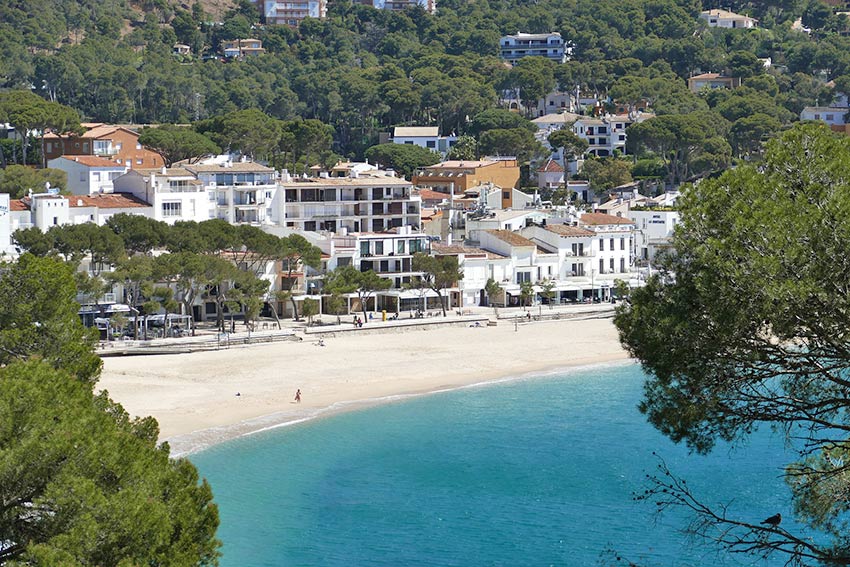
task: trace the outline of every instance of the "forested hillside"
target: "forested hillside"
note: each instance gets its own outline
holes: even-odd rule
[[[621,100],[648,99],[658,114],[715,110],[731,123],[758,112],[785,124],[797,116],[802,108],[832,98],[823,83],[850,73],[850,39],[845,35],[847,20],[819,1],[723,2],[722,6],[760,18],[758,30],[709,29],[697,16],[700,10],[721,4],[691,0],[440,0],[436,16],[417,9],[402,12],[382,11],[341,0],[330,0],[327,20],[306,20],[298,29],[261,25],[253,2],[233,2],[233,9],[208,13],[210,2],[180,5],[167,0],[0,0],[0,88],[32,88],[41,96],[77,109],[85,120],[119,123],[193,122],[253,107],[277,119],[315,118],[333,127],[336,153],[359,157],[387,127],[401,124],[440,125],[444,132],[465,132],[469,118],[498,104],[498,93],[509,87],[517,88],[528,101],[557,87],[570,91],[577,87],[614,95]],[[518,32],[559,32],[574,45],[572,60],[562,65],[533,58],[510,69],[497,57],[499,36]],[[742,77],[747,88],[703,98],[687,92],[685,79],[693,73],[730,70]],[[268,53],[227,63],[213,57],[224,39],[259,37]],[[178,42],[191,46],[190,56],[172,56],[172,46]],[[800,16],[813,32],[792,30],[792,22]],[[770,58],[773,66],[766,70],[756,58]]]

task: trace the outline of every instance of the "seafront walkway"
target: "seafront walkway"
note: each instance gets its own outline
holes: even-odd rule
[[[262,319],[250,330],[241,322],[237,322],[232,333],[221,333],[209,323],[198,324],[194,336],[190,336],[144,340],[129,340],[101,341],[97,352],[101,357],[118,356],[172,354],[243,347],[252,345],[283,341],[316,341],[339,334],[379,334],[430,329],[446,326],[459,326],[482,327],[497,325],[513,325],[517,330],[520,326],[564,319],[608,318],[613,316],[615,306],[609,303],[596,304],[583,304],[502,308],[476,307],[448,310],[444,318],[441,311],[432,311],[424,317],[414,317],[410,314],[400,314],[397,319],[388,318],[384,321],[382,312],[367,313],[366,320],[361,327],[354,324],[354,314],[337,317],[326,314],[314,317],[313,321],[285,319],[280,321],[280,329],[276,320]]]

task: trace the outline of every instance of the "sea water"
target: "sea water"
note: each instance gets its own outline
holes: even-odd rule
[[[653,505],[633,500],[662,458],[707,504],[729,506],[729,515],[755,523],[779,511],[789,518],[788,490],[781,478],[782,466],[791,459],[778,435],[759,430],[739,449],[721,445],[709,456],[696,456],[657,433],[636,409],[642,393],[643,374],[635,364],[597,367],[420,397],[274,430],[224,443],[190,457],[211,484],[221,513],[222,567],[297,566],[554,566],[617,565],[616,556],[648,566],[733,565],[781,565],[781,561],[746,561],[718,553],[716,548],[684,536],[681,531],[692,517],[682,511],[655,515]]]

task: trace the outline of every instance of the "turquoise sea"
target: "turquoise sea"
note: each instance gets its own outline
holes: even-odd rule
[[[301,566],[574,566],[615,564],[615,554],[646,566],[735,565],[781,565],[778,560],[771,562],[736,559],[718,553],[714,547],[691,541],[680,533],[690,516],[675,513],[657,517],[649,504],[633,501],[632,492],[643,490],[646,474],[654,472],[659,454],[706,502],[728,504],[730,514],[756,522],[779,511],[789,518],[787,490],[779,474],[788,457],[780,437],[761,430],[739,449],[720,446],[708,457],[691,455],[656,432],[637,410],[643,378],[638,366],[629,364],[597,367],[425,396],[273,430],[224,443],[189,457],[211,483],[221,513],[222,567]]]

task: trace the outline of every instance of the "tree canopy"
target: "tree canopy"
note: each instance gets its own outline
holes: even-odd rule
[[[16,362],[0,369],[0,534],[0,564],[57,565],[155,565],[172,566],[217,565],[219,542],[214,538],[219,518],[208,483],[200,480],[194,466],[184,459],[170,460],[167,445],[157,445],[158,427],[153,418],[132,418],[104,392],[94,395],[90,386],[42,361]]]
[[[663,261],[660,274],[632,293],[631,306],[620,306],[616,320],[622,342],[649,374],[640,408],[662,433],[702,453],[710,450],[718,439],[737,442],[759,427],[773,427],[786,433],[799,458],[785,469],[797,522],[821,536],[805,537],[794,527],[761,526],[700,507],[702,526],[721,526],[719,541],[730,550],[778,556],[792,564],[850,564],[850,537],[845,529],[848,456],[850,452],[848,412],[850,357],[848,342],[850,295],[847,287],[850,193],[846,172],[850,164],[850,140],[818,124],[803,124],[768,142],[763,164],[744,164],[713,179],[704,180],[684,193],[679,206],[681,222],[674,237],[674,252]],[[671,492],[669,481],[662,481],[650,495],[662,508],[682,493],[683,484]]]
[[[440,154],[432,150],[415,145],[387,143],[373,146],[366,150],[365,157],[371,162],[388,169],[392,169],[408,179],[417,168],[428,166],[439,162],[441,158]]]
[[[153,128],[143,128],[139,136],[139,143],[160,155],[168,168],[175,162],[183,160],[193,160],[211,154],[218,154],[221,150],[214,142],[204,135],[189,128],[166,124]]]

